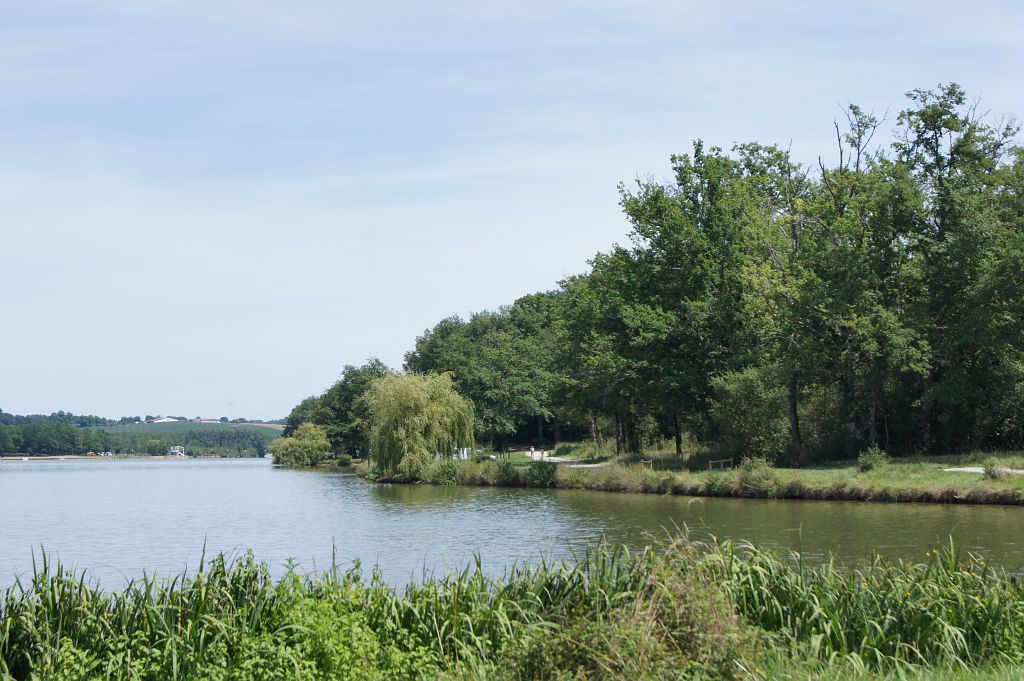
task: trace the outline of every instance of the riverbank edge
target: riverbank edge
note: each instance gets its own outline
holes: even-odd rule
[[[133,459],[160,460],[158,459],[177,460],[202,459],[234,459],[263,458],[252,456],[232,456],[215,454],[187,455],[188,456],[137,454],[113,454],[109,456],[91,456],[82,454],[46,455],[11,453],[1,453],[0,461],[6,460],[15,461],[55,461],[68,460],[101,461]]]
[[[451,482],[433,482],[429,480],[408,480],[392,477],[372,479],[366,466],[362,464],[353,466],[357,474],[370,482],[392,484],[429,484],[443,486],[547,488],[619,493],[668,495],[697,497],[826,501],[853,501],[883,503],[919,503],[1024,506],[1024,493],[1018,490],[988,487],[966,488],[952,485],[938,488],[861,485],[840,479],[827,485],[814,485],[802,480],[778,480],[771,484],[745,482],[737,472],[724,472],[711,479],[697,479],[687,474],[651,470],[642,466],[611,465],[593,469],[587,469],[537,462],[541,465],[556,466],[549,480],[540,484],[531,484],[528,476],[520,475],[514,480],[497,481],[478,474]],[[784,473],[779,469],[772,469],[777,473]]]

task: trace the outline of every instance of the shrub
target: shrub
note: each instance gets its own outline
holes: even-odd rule
[[[497,478],[497,467],[494,462],[488,460],[479,461],[471,461],[463,462],[458,468],[457,483],[463,485],[486,486],[495,485]]]
[[[352,461],[352,456],[346,453],[341,453],[336,456],[335,460],[338,466],[347,466],[351,465]]]
[[[748,457],[743,459],[739,468],[738,481],[741,490],[757,496],[775,497],[782,486],[779,478],[770,461],[761,457]]]
[[[1005,468],[1000,465],[995,459],[989,458],[983,462],[983,474],[986,479],[995,480],[1003,479],[1006,475]]]
[[[731,490],[732,477],[730,474],[718,471],[713,471],[708,474],[705,484],[705,490],[709,495],[716,496],[727,496]]]
[[[562,472],[565,474],[560,477],[561,486],[574,489],[584,489],[587,485],[589,477],[588,470],[576,467],[565,467]]]
[[[559,457],[565,457],[571,455],[576,447],[576,445],[569,443],[559,443],[555,448],[552,455]]]
[[[497,461],[496,467],[497,469],[495,479],[495,484],[503,486],[515,486],[521,484],[517,468],[513,462],[506,460]]]
[[[886,458],[884,452],[875,445],[866,449],[859,454],[857,460],[857,467],[860,472],[867,472],[876,469],[885,463]]]
[[[555,485],[556,477],[557,464],[551,462],[544,461],[540,462],[533,462],[530,466],[527,473],[527,482],[530,487],[551,487]]]
[[[720,436],[724,450],[734,455],[748,455],[773,458],[785,451],[788,440],[788,421],[786,417],[786,392],[771,367],[755,368],[723,375],[713,381],[714,398],[710,415],[713,426]]]
[[[455,460],[449,459],[444,459],[435,462],[430,471],[428,479],[432,484],[443,485],[454,485],[458,479],[459,465]]]
[[[289,466],[316,466],[330,456],[330,443],[325,429],[321,426],[310,423],[303,423],[298,427],[293,435],[289,437],[280,437],[271,443],[269,450],[274,463]]]

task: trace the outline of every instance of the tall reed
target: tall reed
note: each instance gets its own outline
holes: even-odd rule
[[[566,563],[513,566],[501,579],[487,575],[479,560],[454,575],[426,579],[399,592],[387,585],[376,568],[366,576],[357,566],[304,576],[291,571],[278,581],[249,554],[205,562],[197,573],[164,580],[147,576],[118,591],[106,591],[42,556],[28,579],[9,588],[0,599],[0,678],[29,679],[348,679],[485,678],[489,679],[751,677],[765,656],[789,656],[793,664],[842,665],[848,670],[900,673],[915,669],[1024,668],[1024,591],[1018,579],[991,569],[978,557],[959,559],[953,546],[935,551],[919,564],[875,562],[863,569],[849,570],[837,565],[806,566],[799,555],[778,555],[744,544],[700,545],[675,536],[640,554],[602,544]]]

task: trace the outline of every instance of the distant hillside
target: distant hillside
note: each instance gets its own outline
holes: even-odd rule
[[[89,430],[106,432],[121,441],[128,447],[137,451],[163,452],[172,446],[184,446],[189,453],[201,453],[244,456],[264,456],[270,442],[280,436],[283,426],[275,424],[235,423],[200,423],[189,421],[160,423],[136,423],[113,426],[98,426]]]
[[[249,430],[266,432],[271,439],[278,436],[284,426],[280,424],[260,423],[249,422],[245,423],[199,423],[191,421],[179,421],[177,422],[155,423],[136,423],[117,425],[109,425],[95,426],[95,428],[114,433],[146,434],[158,437],[192,431],[207,432]]]

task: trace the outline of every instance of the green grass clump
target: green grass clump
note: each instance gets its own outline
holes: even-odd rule
[[[885,454],[876,446],[872,446],[860,453],[857,458],[857,467],[860,472],[867,472],[876,469],[885,463],[886,459]]]
[[[553,487],[556,483],[556,472],[558,467],[556,463],[544,461],[535,461],[527,468],[526,481],[530,487]]]
[[[383,583],[377,570],[367,580],[358,568],[307,576],[291,572],[277,582],[248,554],[232,561],[220,556],[194,574],[165,581],[148,577],[108,593],[44,559],[27,582],[8,589],[0,599],[0,679],[490,679],[513,681],[532,679],[840,678],[1019,678],[1024,666],[1024,589],[1018,581],[994,571],[975,557],[959,561],[953,548],[933,552],[925,564],[874,562],[869,569],[850,571],[831,564],[806,569],[798,555],[780,556],[743,544],[700,545],[676,537],[636,555],[620,547],[598,546],[574,563],[513,567],[503,579],[487,577],[478,562],[461,572],[396,591]]]
[[[428,475],[428,481],[433,484],[442,485],[455,485],[458,479],[460,466],[458,462],[450,459],[436,460],[430,468]]]
[[[1002,480],[1007,476],[1006,469],[995,459],[989,458],[983,461],[983,474],[986,479],[991,480]]]
[[[577,444],[563,442],[556,445],[552,454],[557,457],[569,457],[578,446]]]
[[[1017,580],[994,572],[978,557],[959,561],[953,548],[933,551],[927,564],[889,563],[877,559],[867,570],[846,571],[832,565],[811,569],[796,568],[765,552],[732,551],[728,548],[711,556],[722,563],[721,569],[731,589],[739,612],[746,620],[766,630],[780,633],[811,656],[825,662],[846,658],[867,669],[896,670],[913,665],[944,665],[973,669],[989,662],[1024,663],[1024,591]]]
[[[780,477],[769,460],[761,457],[746,457],[741,463],[736,480],[740,490],[745,495],[760,497],[777,497],[782,485]]]

